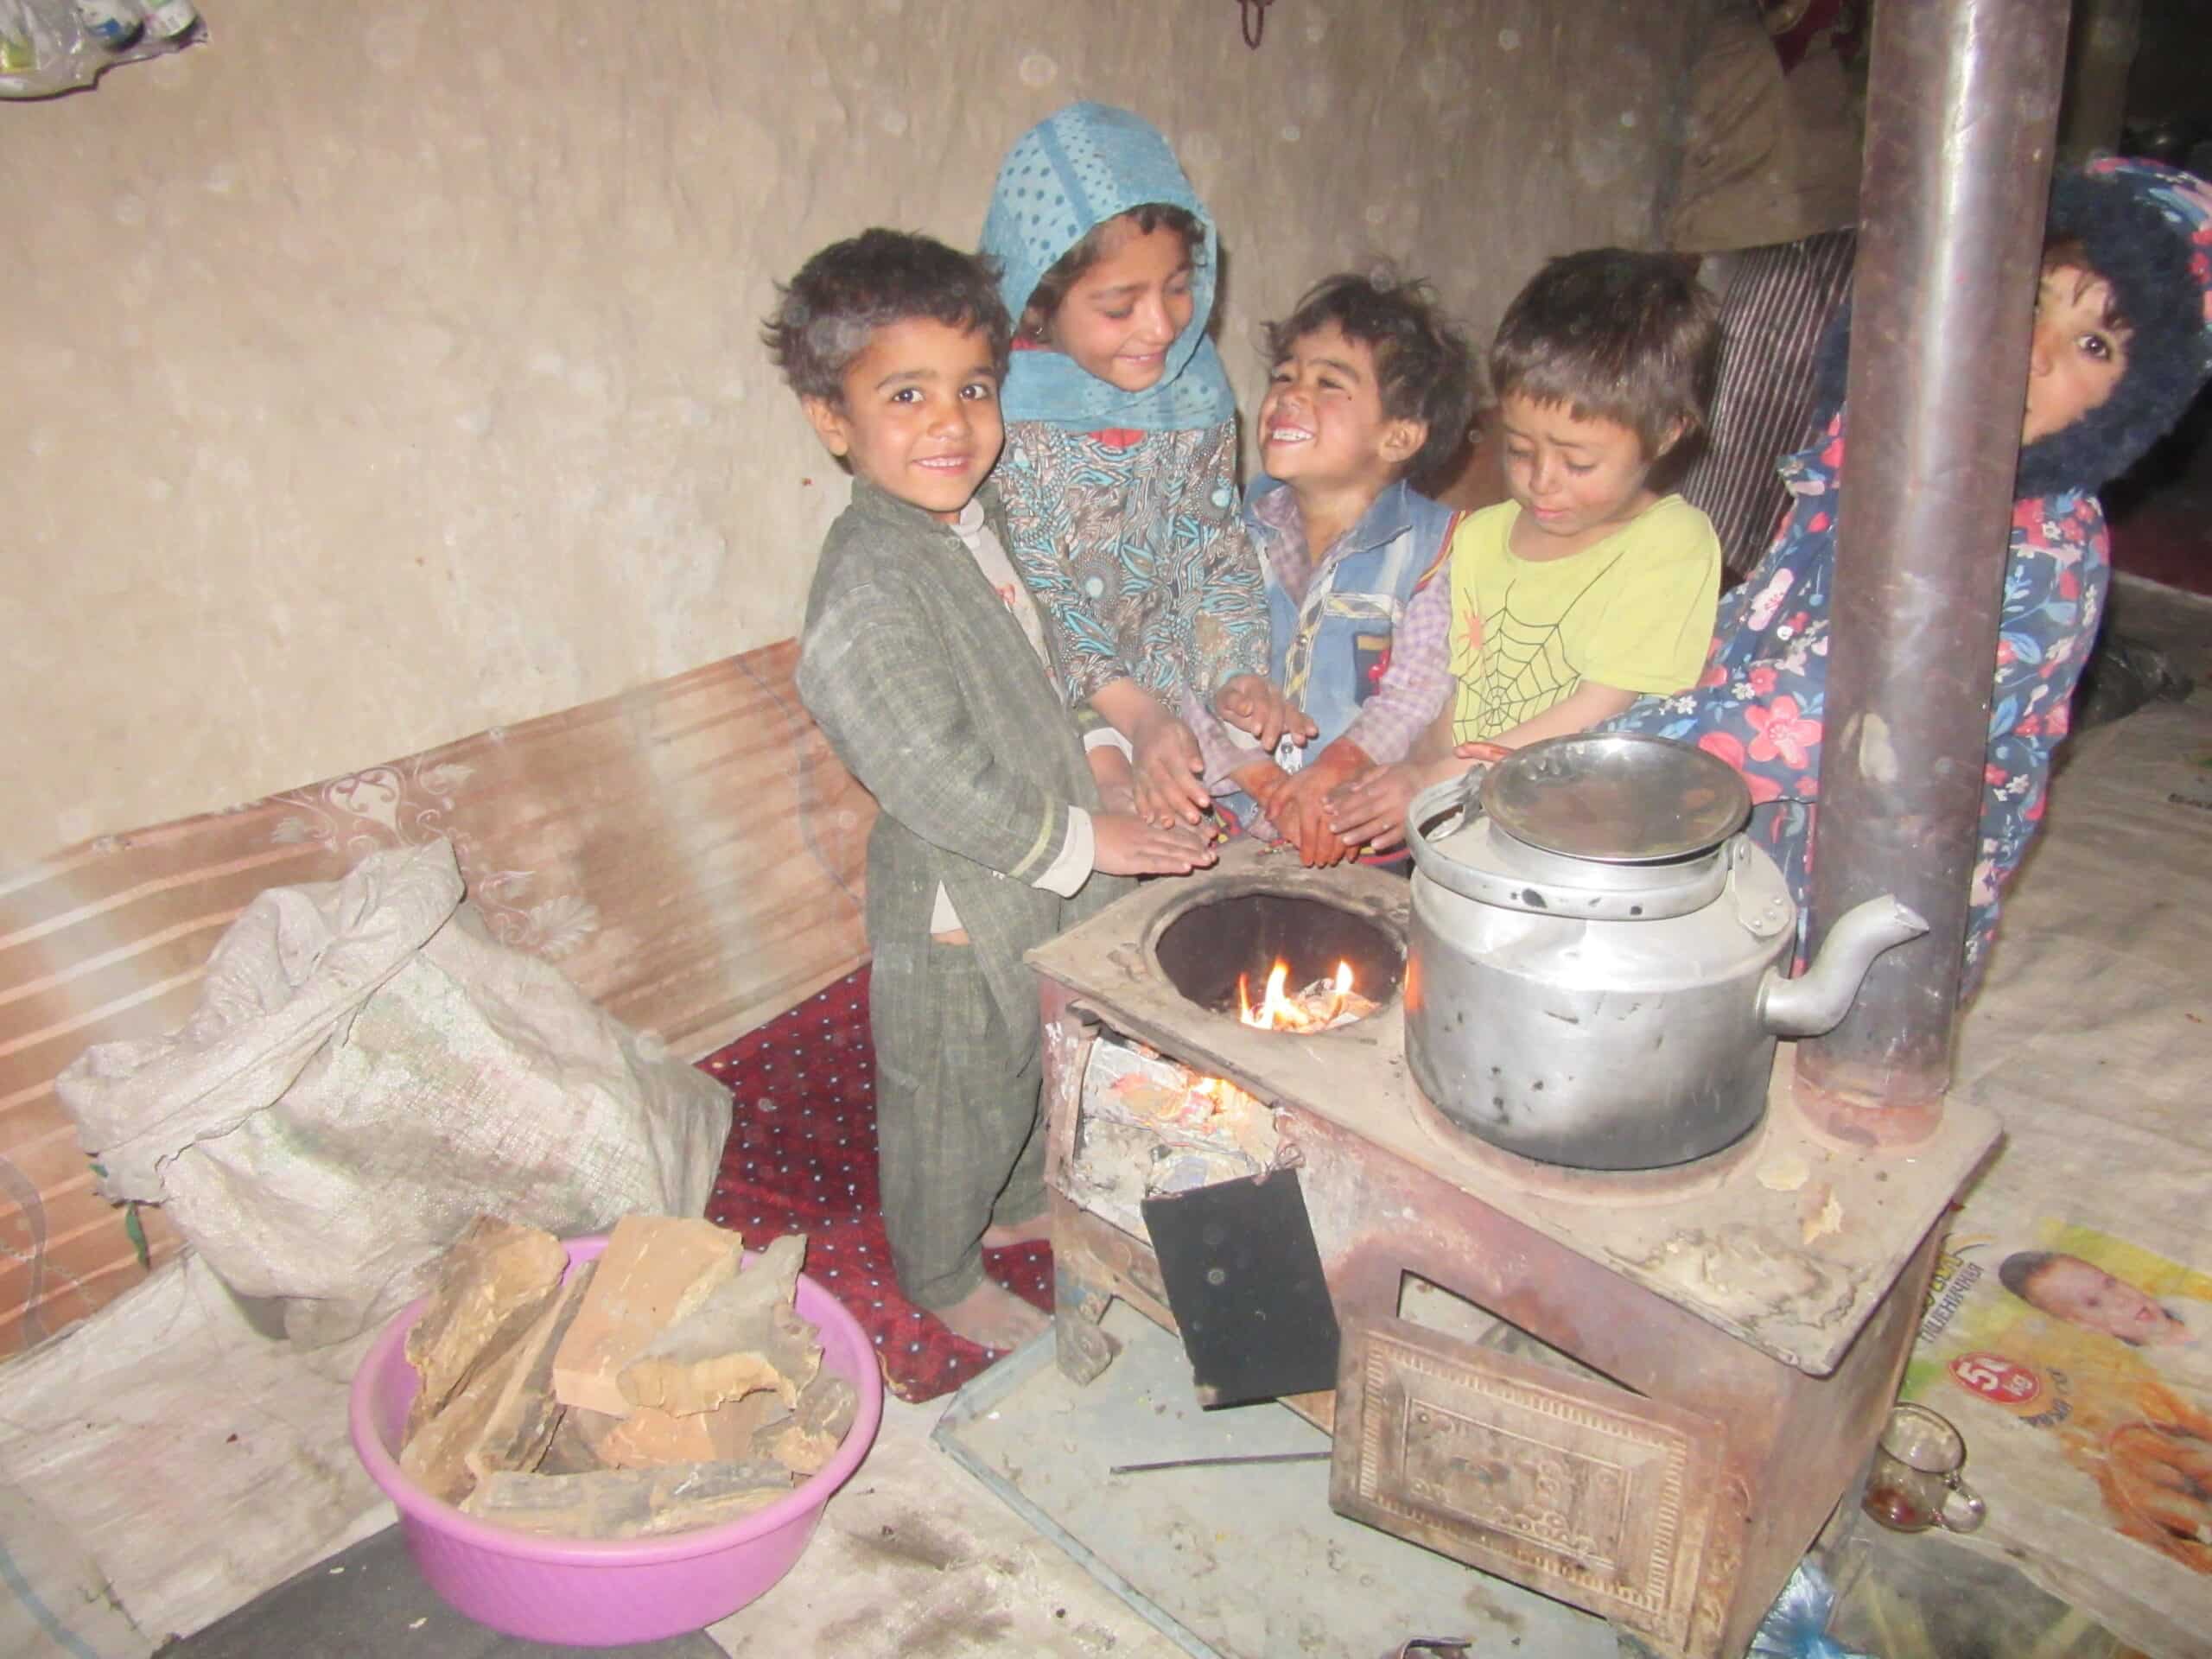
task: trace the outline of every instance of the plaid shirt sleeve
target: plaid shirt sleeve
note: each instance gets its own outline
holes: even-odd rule
[[[1435,717],[1453,684],[1449,664],[1451,588],[1448,561],[1410,598],[1393,639],[1389,659],[1375,695],[1364,703],[1342,735],[1379,764],[1403,760],[1421,733]]]
[[[1186,690],[1179,712],[1198,741],[1205,767],[1204,782],[1210,791],[1217,793],[1233,787],[1230,774],[1237,768],[1265,755],[1251,739],[1222,721],[1205,703]]]

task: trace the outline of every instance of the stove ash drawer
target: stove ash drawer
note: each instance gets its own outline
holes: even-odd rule
[[[1353,1318],[1344,1324],[1336,1406],[1330,1503],[1338,1512],[1599,1615],[1675,1652],[1685,1651],[1710,1529],[1726,1431],[1718,1423],[1606,1383],[1481,1347],[1395,1318]]]

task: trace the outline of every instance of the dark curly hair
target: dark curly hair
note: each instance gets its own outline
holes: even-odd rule
[[[1542,404],[1566,404],[1577,419],[1606,418],[1637,433],[1645,461],[1655,461],[1669,448],[1670,433],[1678,443],[1707,428],[1717,376],[1720,340],[1717,299],[1697,283],[1689,263],[1676,256],[1608,248],[1574,253],[1550,260],[1506,309],[1490,356],[1490,372],[1497,397],[1517,394]]]
[[[1205,244],[1205,226],[1196,215],[1179,206],[1156,203],[1139,206],[1096,226],[1061,256],[1039,279],[1024,307],[1018,329],[1025,338],[1042,340],[1071,288],[1102,257],[1108,235],[1119,225],[1128,220],[1143,235],[1165,227],[1180,237],[1187,257],[1197,263]]]
[[[995,263],[981,255],[963,253],[924,235],[874,228],[823,249],[807,261],[788,285],[779,285],[778,308],[762,326],[761,339],[788,385],[800,397],[841,403],[843,376],[877,329],[924,317],[955,328],[982,331],[989,341],[995,371],[1004,378],[1012,330],[998,290]]]
[[[1459,454],[1466,438],[1479,393],[1475,356],[1465,334],[1441,312],[1427,283],[1383,271],[1372,277],[1347,273],[1327,276],[1306,292],[1287,318],[1262,325],[1265,346],[1271,365],[1282,363],[1299,340],[1332,322],[1348,340],[1367,346],[1372,353],[1383,410],[1389,418],[1426,422],[1427,439],[1402,470],[1418,487],[1434,480]]]

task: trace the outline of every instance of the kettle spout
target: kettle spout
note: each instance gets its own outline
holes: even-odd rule
[[[1826,1033],[1840,1023],[1849,1008],[1873,959],[1894,946],[1928,931],[1928,924],[1920,915],[1888,894],[1855,906],[1831,927],[1815,959],[1802,975],[1791,979],[1775,968],[1764,974],[1758,990],[1758,1014],[1767,1030],[1779,1038],[1808,1037]]]

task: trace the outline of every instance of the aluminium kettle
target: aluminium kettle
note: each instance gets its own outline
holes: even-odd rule
[[[1722,1149],[1751,1129],[1764,1113],[1777,1039],[1819,1034],[1840,1022],[1874,957],[1927,930],[1924,919],[1888,894],[1860,904],[1835,923],[1806,974],[1792,979],[1798,914],[1775,861],[1744,832],[1751,804],[1741,777],[1718,758],[1689,746],[1638,734],[1583,733],[1543,741],[1416,797],[1406,834],[1415,863],[1404,996],[1408,1064],[1428,1101],[1454,1126],[1525,1158],[1596,1170],[1634,1170],[1684,1163]]]

